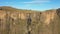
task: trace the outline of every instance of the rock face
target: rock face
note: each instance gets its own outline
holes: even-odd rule
[[[34,11],[30,12],[25,12],[21,11],[23,12],[17,11],[12,12],[10,11],[6,11],[2,9],[1,11],[0,9],[0,34],[60,34],[60,9],[54,10],[49,10],[42,12],[32,12]]]

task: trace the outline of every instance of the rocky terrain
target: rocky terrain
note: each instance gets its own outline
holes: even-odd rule
[[[0,34],[60,34],[60,9],[47,10],[42,12],[43,11],[38,12],[40,11],[27,10],[17,9],[11,7],[3,6],[4,7],[0,7]]]

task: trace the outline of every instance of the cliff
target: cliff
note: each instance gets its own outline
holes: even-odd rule
[[[47,10],[43,12],[41,12],[30,10],[26,10],[16,9],[11,7],[7,7],[3,6],[5,7],[0,7],[0,34],[60,34],[60,26],[59,28],[60,24],[60,9],[51,10]]]

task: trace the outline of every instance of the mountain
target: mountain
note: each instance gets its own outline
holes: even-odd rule
[[[60,34],[60,8],[56,9],[49,10],[43,11],[38,11],[30,10],[26,10],[18,9],[7,6],[3,6],[1,7],[0,8],[0,28],[1,26],[0,31],[1,33],[0,34]]]

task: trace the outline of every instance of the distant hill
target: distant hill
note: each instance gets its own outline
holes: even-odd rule
[[[15,11],[26,12],[34,12],[32,11],[37,12],[33,10],[29,10],[19,9],[8,6],[2,6],[1,5],[0,10],[11,11],[11,12]]]

